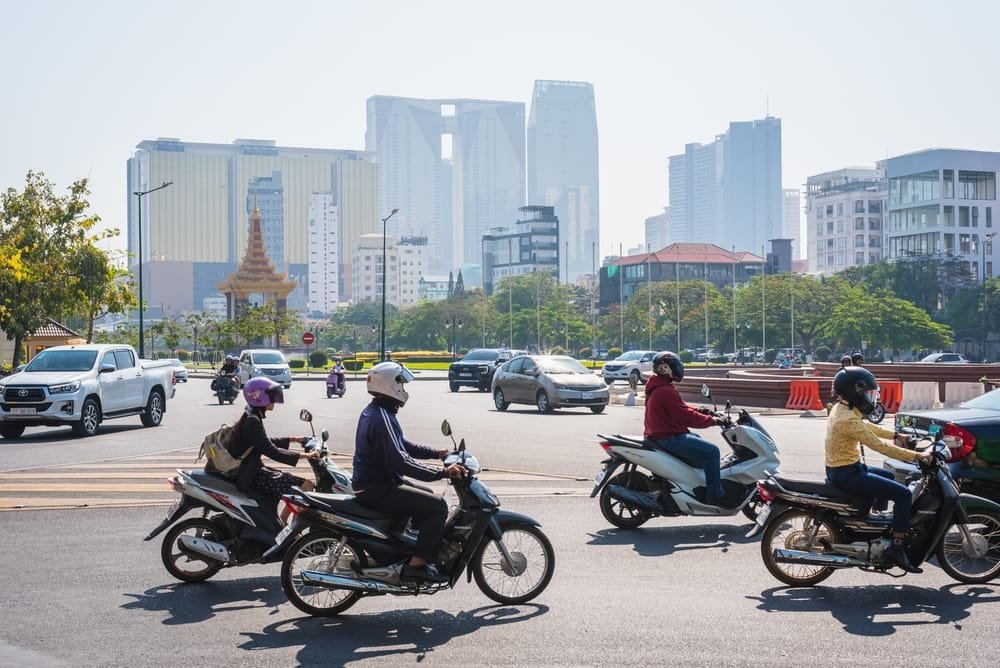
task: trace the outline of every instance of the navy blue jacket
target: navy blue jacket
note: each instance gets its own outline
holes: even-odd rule
[[[442,468],[429,466],[419,463],[415,459],[437,459],[438,453],[434,449],[405,440],[394,410],[387,404],[376,399],[362,411],[357,427],[355,453],[353,459],[353,474],[352,483],[355,493],[363,491],[367,485],[374,483],[388,483],[401,484],[405,475],[423,481],[441,480],[445,475]]]

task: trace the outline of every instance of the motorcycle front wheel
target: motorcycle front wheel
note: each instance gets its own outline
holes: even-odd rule
[[[648,477],[636,471],[627,471],[618,474],[611,478],[601,491],[599,499],[599,504],[602,514],[608,522],[619,528],[628,529],[637,528],[649,520],[652,516],[651,512],[631,506],[610,496],[608,489],[611,485],[617,485],[633,491],[646,493],[652,491],[652,485]]]
[[[969,584],[989,582],[1000,574],[1000,514],[987,510],[968,511],[968,521],[965,525],[972,540],[967,540],[957,524],[950,525],[936,548],[936,558],[942,569],[951,577],[960,582]]]
[[[503,526],[502,542],[510,556],[508,561],[495,540],[484,540],[471,562],[470,567],[477,584],[485,595],[498,603],[511,605],[524,603],[533,599],[545,590],[554,572],[554,551],[549,540],[539,528],[529,524],[517,523]]]
[[[188,535],[210,541],[219,542],[226,539],[224,531],[209,519],[202,517],[186,519],[174,525],[164,537],[161,547],[161,559],[167,571],[178,580],[191,583],[202,582],[209,579],[223,567],[221,563],[207,558],[190,554],[181,550],[177,543],[181,536]]]
[[[353,606],[361,596],[361,592],[357,591],[309,585],[303,582],[301,572],[306,570],[350,576],[355,576],[354,568],[362,569],[368,565],[362,549],[349,539],[345,540],[331,531],[309,531],[293,543],[288,549],[282,562],[281,575],[282,588],[290,602],[301,611],[313,616],[334,616]]]
[[[824,518],[817,518],[808,512],[792,508],[772,518],[765,526],[761,540],[761,553],[765,566],[772,575],[783,583],[793,586],[812,586],[828,578],[836,570],[832,567],[804,564],[780,563],[776,561],[774,553],[775,549],[782,549],[816,553],[825,553],[830,552],[824,545],[841,542],[838,527]]]

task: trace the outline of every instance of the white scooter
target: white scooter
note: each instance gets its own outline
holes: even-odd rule
[[[721,481],[725,495],[718,504],[705,503],[705,479],[703,469],[666,452],[641,437],[599,434],[601,447],[610,455],[596,476],[591,498],[600,494],[599,504],[603,515],[612,525],[621,528],[637,528],[655,516],[729,516],[741,512],[750,519],[755,519],[758,502],[756,482],[779,471],[780,461],[775,442],[762,425],[744,409],[740,409],[735,422],[730,418],[731,404],[727,400],[724,414],[714,410],[711,414],[727,419],[721,433],[733,452],[722,457],[720,464]],[[701,394],[711,400],[709,388],[703,385]],[[624,470],[616,475],[614,471],[623,466]]]

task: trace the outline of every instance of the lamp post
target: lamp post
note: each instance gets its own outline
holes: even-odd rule
[[[380,348],[379,352],[381,361],[385,359],[385,343],[386,321],[386,262],[387,258],[386,249],[386,222],[400,210],[397,208],[393,208],[389,215],[381,219],[383,230],[382,277],[381,310],[381,319]]]
[[[980,361],[984,363],[987,361],[987,348],[988,338],[986,313],[987,303],[986,278],[986,260],[987,244],[992,245],[992,240],[997,233],[993,232],[985,235],[982,245],[982,262],[981,266],[982,288],[982,348],[980,354]]]
[[[132,193],[138,197],[138,272],[139,332],[138,336],[139,340],[139,357],[144,359],[144,321],[143,288],[143,256],[142,233],[142,197],[156,191],[161,190],[171,185],[174,182],[163,182],[161,186],[144,191],[135,191]]]
[[[198,361],[198,334],[199,328],[198,324],[194,324],[192,328],[193,330],[193,361],[195,366],[197,367]]]
[[[444,324],[446,328],[451,330],[451,352],[453,361],[455,360],[457,352],[456,342],[457,330],[463,326],[463,322],[461,318],[457,318],[450,315],[446,317]]]

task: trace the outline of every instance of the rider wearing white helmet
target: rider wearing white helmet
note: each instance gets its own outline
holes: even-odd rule
[[[465,468],[456,463],[443,469],[418,463],[417,459],[444,459],[448,452],[417,444],[405,439],[395,414],[410,398],[404,387],[414,377],[403,365],[388,361],[374,365],[367,375],[367,389],[374,399],[361,413],[357,429],[352,482],[357,501],[364,506],[387,514],[411,517],[412,527],[419,532],[414,554],[401,572],[404,578],[440,583],[448,581],[448,577],[438,572],[434,564],[447,517],[447,505],[441,497],[407,482],[403,476],[409,476],[426,482],[465,475]]]

